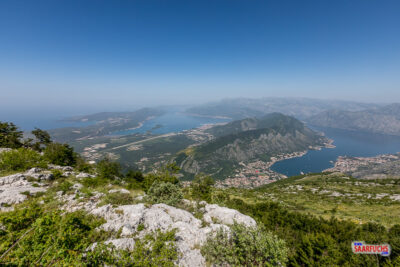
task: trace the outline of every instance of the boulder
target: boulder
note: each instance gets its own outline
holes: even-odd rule
[[[27,176],[31,177],[39,181],[43,180],[48,181],[54,179],[54,175],[53,174],[48,172],[44,172],[41,168],[31,168],[31,169],[25,172],[24,175]]]
[[[121,230],[121,241],[116,241],[121,247],[129,244],[133,244],[133,241],[129,241],[129,237],[136,233],[138,238],[141,238],[148,233],[152,233],[158,230],[165,231],[176,229],[175,237],[178,251],[180,252],[180,256],[177,262],[179,266],[205,266],[205,259],[201,254],[199,249],[205,242],[208,235],[216,232],[221,228],[225,231],[230,232],[229,227],[223,224],[214,224],[211,219],[208,226],[203,227],[202,221],[194,217],[190,212],[164,204],[157,204],[147,207],[143,204],[126,205],[113,208],[111,204],[96,208],[90,211],[93,214],[103,217],[107,222],[100,227],[105,230],[117,232]],[[223,223],[231,224],[235,221],[251,226],[256,225],[253,219],[234,210],[220,207],[216,205],[209,205],[206,203],[204,207],[211,206],[204,210],[210,216],[216,217],[214,212],[222,211],[223,213],[219,220]],[[143,230],[138,231],[138,225],[143,225]]]
[[[126,194],[130,194],[130,191],[126,189],[122,188],[123,189],[112,189],[107,192],[112,193],[117,193]]]
[[[246,225],[247,226],[252,227],[256,226],[256,223],[254,219],[237,211],[238,210],[230,209],[225,207],[221,207],[215,204],[207,204],[204,208],[205,212],[203,217],[206,222],[209,223],[213,223],[214,221],[227,225],[231,225],[235,222]]]
[[[42,171],[42,169],[40,168],[35,168],[37,167],[33,168],[32,168],[25,172],[26,177],[27,176],[30,176],[41,173]]]
[[[75,191],[79,190],[84,187],[83,186],[83,185],[79,183],[75,183],[72,187]]]
[[[84,172],[81,172],[75,177],[81,179],[86,178],[93,177],[95,176]]]
[[[70,171],[66,171],[64,172],[63,173],[64,178],[65,177],[70,177],[68,176],[74,175],[74,172]]]
[[[0,178],[0,210],[12,210],[12,207],[9,206],[20,203],[27,199],[27,195],[34,194],[38,192],[42,192],[46,190],[46,188],[38,186],[34,186],[31,182],[27,181],[25,174],[16,174],[7,176]]]
[[[131,251],[134,249],[135,242],[133,238],[121,238],[117,239],[114,239],[103,242],[106,244],[112,244],[114,245],[116,249],[122,249],[126,250]]]

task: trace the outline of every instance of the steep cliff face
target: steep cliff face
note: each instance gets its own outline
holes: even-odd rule
[[[191,152],[179,157],[179,163],[184,172],[195,174],[201,172],[212,175],[216,178],[222,179],[232,175],[236,169],[242,164],[256,160],[269,161],[271,157],[281,154],[305,151],[315,146],[319,146],[323,145],[326,139],[304,126],[304,124],[294,118],[277,113],[274,113],[259,119],[254,118],[235,121],[226,125],[214,127],[208,131],[215,136],[215,139],[200,146],[194,148]]]

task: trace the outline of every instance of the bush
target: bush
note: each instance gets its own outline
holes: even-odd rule
[[[211,200],[212,191],[212,187],[214,184],[214,180],[209,176],[208,176],[200,174],[195,177],[191,184],[192,194],[193,199],[209,201]]]
[[[0,121],[0,147],[13,148],[18,148],[22,147],[21,139],[23,135],[22,131],[19,131],[17,127],[12,123],[4,122],[4,123]]]
[[[143,175],[140,171],[129,170],[125,176],[125,178],[124,180],[127,184],[127,188],[130,189],[142,189],[143,187],[144,176]]]
[[[68,192],[71,188],[72,188],[73,184],[67,181],[64,181],[57,186],[54,188],[58,191],[62,191],[64,193]]]
[[[76,160],[75,169],[81,172],[85,172],[89,173],[93,171],[93,165],[90,164],[86,162],[84,158],[78,154],[76,156]]]
[[[76,154],[73,150],[73,148],[66,144],[54,143],[48,144],[44,151],[44,156],[49,162],[50,163],[63,166],[74,166],[76,163],[76,158],[77,158]]]
[[[31,150],[32,149],[18,148],[20,149],[8,151],[0,153],[0,170],[7,171],[24,171],[31,168],[36,167],[44,168],[48,166],[47,165],[43,158],[40,154],[35,151]]]
[[[30,132],[35,136],[36,142],[31,145],[32,149],[33,149],[40,152],[41,151],[44,149],[42,148],[48,145],[53,142],[52,141],[50,135],[48,132],[37,128]],[[30,140],[27,142],[29,143],[32,141]]]
[[[103,203],[107,204],[118,205],[126,205],[133,204],[134,202],[134,198],[129,194],[116,192],[114,193],[107,194],[103,201]]]
[[[93,178],[89,177],[88,178],[84,178],[82,181],[82,184],[86,187],[93,188],[106,186],[110,181],[107,179],[102,178],[98,177]]]
[[[57,169],[53,169],[52,171],[51,169],[51,173],[52,173],[55,180],[60,178],[63,177],[63,172],[61,170]]]
[[[96,230],[96,228],[104,222],[91,215],[88,215],[83,212],[66,213],[62,215],[60,211],[44,211],[37,205],[34,204],[24,209],[6,213],[0,214],[0,223],[4,226],[5,230],[0,237],[0,255],[2,255],[17,241],[18,245],[9,250],[0,261],[0,265],[7,264],[11,266],[46,266],[54,264],[58,266],[80,266],[85,265],[82,259],[88,247],[94,242],[106,239],[105,232]]]
[[[288,250],[286,247],[285,242],[270,233],[259,227],[247,227],[241,224],[235,224],[231,228],[231,233],[228,233],[221,228],[214,236],[209,236],[201,251],[208,262],[221,266],[283,266],[287,261]]]
[[[161,182],[155,181],[148,191],[148,197],[147,197],[150,202],[157,203],[164,203],[168,205],[175,205],[179,203],[183,198],[183,194],[181,189],[179,185],[170,183],[171,182]]]
[[[98,163],[96,167],[98,175],[98,177],[106,179],[114,179],[117,177],[122,177],[121,169],[121,165],[117,162],[114,162],[110,161],[107,157],[99,162]]]

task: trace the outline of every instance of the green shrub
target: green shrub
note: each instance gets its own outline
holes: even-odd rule
[[[65,181],[63,182],[56,187],[57,192],[58,191],[62,191],[64,193],[68,192],[71,188],[73,186],[72,183],[68,182],[69,181]]]
[[[55,169],[51,170],[51,171],[53,175],[54,179],[58,179],[62,177],[63,176],[63,172],[60,170],[58,169]]]
[[[127,184],[127,188],[130,189],[142,189],[143,187],[143,182],[145,178],[144,178],[143,174],[139,171],[129,170],[125,176],[124,180]]]
[[[94,188],[98,187],[102,187],[106,185],[110,182],[108,179],[97,177],[93,178],[89,177],[88,178],[84,178],[82,181],[82,183],[85,187]]]
[[[143,173],[139,171],[131,170],[129,170],[125,176],[125,180],[128,181],[135,181],[139,183],[142,183],[144,179]]]
[[[73,148],[66,144],[54,143],[50,143],[52,144],[48,144],[44,151],[44,156],[49,162],[50,163],[63,166],[74,166],[76,163],[76,154],[73,150]]]
[[[175,205],[179,203],[183,198],[183,194],[181,189],[179,185],[170,183],[171,182],[161,182],[155,181],[148,191],[148,195],[147,198],[150,202],[157,203],[164,203],[168,205]]]
[[[133,204],[134,202],[134,198],[129,194],[128,194],[116,192],[114,193],[107,194],[103,200],[104,205],[105,204],[120,205],[126,205]]]
[[[201,249],[202,254],[203,254],[208,262],[221,266],[279,266],[284,265],[287,261],[288,250],[286,247],[285,242],[270,233],[259,227],[247,227],[241,224],[235,224],[231,228],[231,233],[228,233],[221,228],[213,237],[213,235],[209,236],[205,244]]]
[[[86,162],[84,158],[78,154],[76,156],[76,160],[75,169],[81,172],[85,172],[89,173],[93,171],[94,167],[94,166]]]
[[[31,148],[37,151],[42,151],[45,146],[46,146],[53,142],[52,141],[50,135],[47,131],[42,130],[38,128],[36,128],[30,132],[35,136],[36,142],[31,145]],[[31,140],[27,141],[30,143]]]
[[[340,252],[334,239],[328,235],[321,233],[311,234],[302,235],[302,239],[299,245],[299,250],[297,254],[297,262],[301,262],[308,266],[336,266],[340,265],[339,258],[340,260]]]
[[[3,122],[0,121],[0,147],[13,148],[18,148],[22,147],[22,144],[21,139],[23,135],[23,132],[18,130],[18,126],[17,128],[13,123]]]
[[[194,199],[201,200],[210,201],[211,199],[212,191],[214,183],[214,180],[209,176],[204,175],[202,174],[198,174],[200,175],[196,175],[195,179],[192,181],[191,186],[192,192],[192,196]]]
[[[122,177],[121,169],[122,169],[120,164],[118,162],[114,162],[107,158],[104,159],[97,163],[96,169],[99,177],[101,178],[108,179],[114,179],[117,177]]]
[[[83,258],[88,247],[93,243],[97,241],[102,241],[107,237],[105,232],[96,230],[97,227],[103,223],[103,220],[98,219],[92,215],[88,215],[83,212],[66,213],[62,215],[60,211],[52,211],[46,212],[36,205],[32,205],[24,209],[6,213],[0,214],[0,221],[4,226],[5,230],[0,237],[0,255],[2,255],[17,241],[18,245],[9,250],[0,261],[0,265],[7,264],[11,266],[46,266],[54,264],[58,266],[80,266],[85,265]]]
[[[42,156],[37,152],[30,149],[22,148],[18,149],[0,153],[0,170],[5,171],[24,171],[31,168],[35,167],[39,167],[43,168],[48,167]]]
[[[146,193],[155,182],[162,182],[174,184],[178,184],[179,182],[178,178],[172,175],[165,175],[165,173],[160,173],[154,174],[152,173],[145,176],[143,182],[141,183],[142,187]]]

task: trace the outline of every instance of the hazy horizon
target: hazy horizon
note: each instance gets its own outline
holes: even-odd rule
[[[314,2],[282,1],[277,2],[257,1],[138,1],[114,3],[103,1],[1,1],[0,6],[0,70],[1,112],[19,110],[80,111],[76,114],[89,112],[131,110],[146,106],[169,105],[194,105],[226,98],[301,97],[344,100],[363,102],[400,102],[400,15],[400,3],[396,1],[369,2],[357,1]]]

